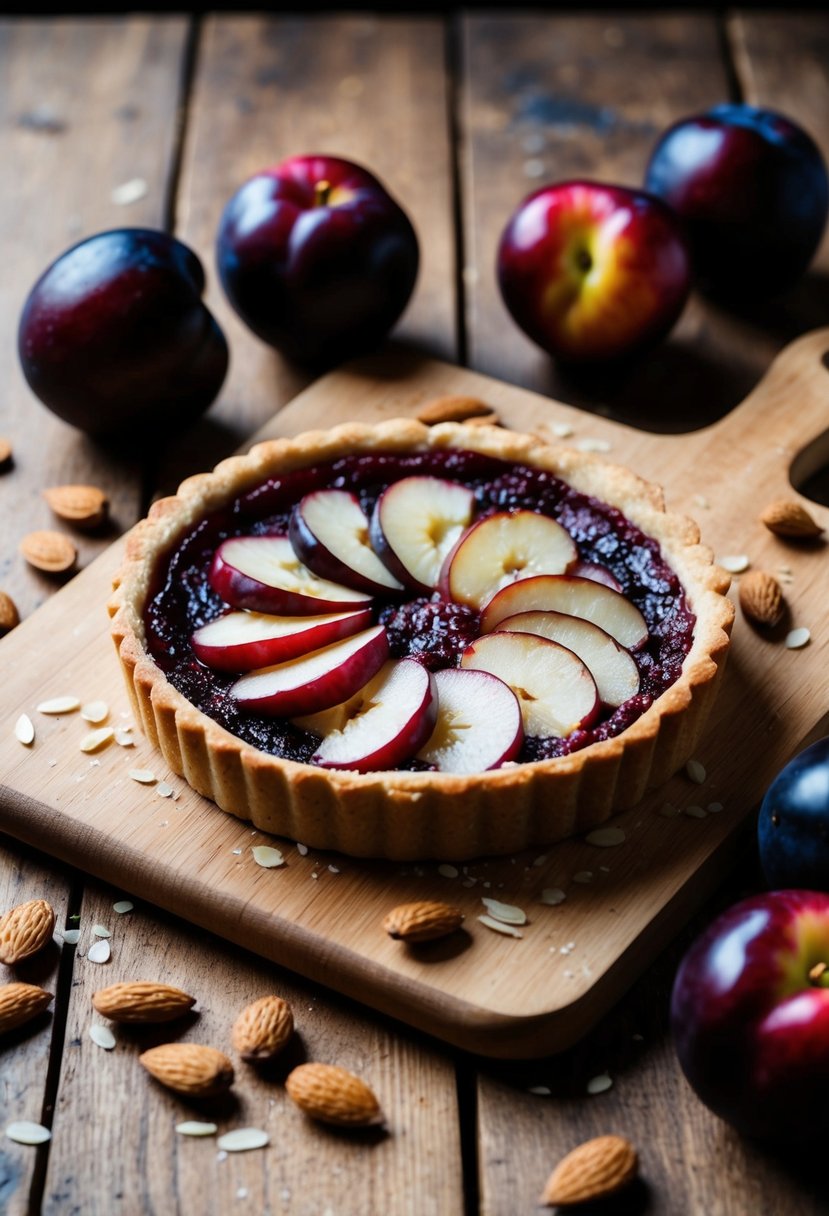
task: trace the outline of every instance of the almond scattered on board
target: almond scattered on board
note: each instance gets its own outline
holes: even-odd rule
[[[197,1000],[180,989],[167,984],[143,981],[117,983],[97,991],[92,995],[92,1002],[95,1009],[104,1016],[117,1023],[163,1023],[182,1016],[190,1010]]]
[[[604,1135],[581,1144],[564,1157],[549,1177],[539,1202],[549,1206],[570,1206],[604,1198],[617,1192],[631,1183],[637,1174],[638,1158],[636,1151],[627,1139],[616,1135]]]
[[[771,502],[764,510],[760,518],[762,523],[775,534],[790,539],[812,539],[821,535],[824,530],[814,519],[807,509],[797,501],[780,499]]]
[[[785,612],[785,601],[781,585],[773,576],[763,571],[753,571],[747,573],[740,582],[739,593],[739,600],[744,615],[753,622],[762,626],[773,627],[781,621]]]
[[[242,1011],[234,1023],[232,1031],[232,1043],[243,1059],[249,1062],[260,1062],[272,1059],[284,1048],[293,1034],[294,1020],[290,1005],[279,996],[267,995],[253,1002]]]
[[[9,632],[19,624],[20,619],[18,610],[16,605],[10,596],[5,592],[0,590],[0,637]]]
[[[381,1123],[383,1119],[378,1100],[367,1084],[357,1077],[341,1067],[317,1063],[308,1063],[296,1067],[286,1079],[285,1086],[289,1096],[306,1115],[322,1122],[343,1126],[364,1127]]]
[[[34,568],[47,573],[63,573],[73,568],[77,560],[77,551],[70,538],[60,532],[47,530],[29,532],[20,542],[19,550],[24,559]]]
[[[71,484],[47,488],[42,495],[56,516],[81,528],[93,528],[98,526],[107,518],[109,507],[109,500],[102,490],[92,485]]]
[[[5,471],[12,465],[13,452],[11,443],[7,438],[0,436],[0,473]]]
[[[459,908],[438,901],[419,901],[399,905],[389,912],[383,922],[383,928],[393,939],[414,942],[425,942],[445,937],[459,928],[465,916]]]
[[[0,986],[0,1035],[27,1022],[47,1008],[53,998],[53,994],[31,984],[16,982]]]
[[[9,965],[14,965],[31,957],[40,951],[51,941],[55,924],[55,914],[51,906],[44,900],[31,900],[15,907],[0,917],[0,962]]]
[[[164,1044],[150,1049],[139,1056],[139,1061],[154,1078],[171,1090],[193,1098],[206,1098],[216,1096],[228,1090],[234,1081],[234,1071],[232,1063],[226,1055],[213,1047],[188,1042]]]
[[[430,401],[420,408],[416,415],[418,420],[429,426],[444,422],[464,422],[477,417],[491,416],[497,420],[491,406],[476,398],[464,395],[444,395]]]

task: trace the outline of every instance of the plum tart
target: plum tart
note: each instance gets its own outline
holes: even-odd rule
[[[314,846],[366,857],[463,859],[549,843],[597,825],[673,774],[693,753],[723,670],[733,616],[726,575],[714,565],[693,521],[665,512],[660,489],[599,458],[498,428],[395,420],[374,426],[350,425],[263,443],[186,482],[132,533],[110,607],[116,645],[139,722],[171,767],[218,806],[264,830]]]

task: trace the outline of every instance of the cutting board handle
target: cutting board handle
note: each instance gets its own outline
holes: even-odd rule
[[[768,477],[768,497],[791,495],[792,487],[801,486],[816,472],[829,464],[829,327],[811,332],[789,344],[776,358],[762,379],[743,402],[710,429],[718,444],[730,451],[730,462],[735,476],[751,467],[752,478]]]

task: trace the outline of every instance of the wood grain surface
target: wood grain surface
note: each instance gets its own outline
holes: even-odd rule
[[[412,213],[427,249],[417,295],[402,325],[409,342],[483,370],[658,431],[698,425],[739,401],[784,342],[826,320],[826,242],[815,271],[774,307],[735,317],[698,299],[660,354],[619,380],[563,378],[529,346],[499,308],[489,261],[501,223],[542,171],[556,177],[576,172],[638,184],[658,125],[651,114],[675,116],[739,95],[797,116],[825,150],[829,143],[826,17],[816,12],[629,14],[618,10],[606,16],[552,12],[427,18],[210,18],[201,23],[135,18],[0,23],[0,140],[8,173],[0,217],[3,235],[0,432],[11,437],[18,457],[11,474],[0,475],[0,586],[14,593],[25,616],[55,588],[22,565],[15,553],[21,533],[51,521],[40,490],[59,481],[94,481],[111,492],[117,531],[129,527],[152,494],[173,484],[180,471],[210,465],[260,426],[308,378],[266,351],[230,317],[214,282],[213,227],[225,199],[247,170],[321,145],[359,157],[383,175]],[[641,1147],[645,1183],[620,1210],[704,1216],[789,1216],[826,1211],[815,1163],[775,1158],[734,1137],[694,1099],[679,1073],[665,1030],[667,995],[680,952],[713,911],[758,882],[749,865],[579,1048],[545,1064],[496,1066],[437,1048],[308,984],[278,977],[315,1007],[316,1052],[333,1045],[357,1065],[369,1041],[383,1054],[382,1084],[400,1095],[400,1111],[430,1093],[430,1119],[401,1122],[408,1143],[383,1157],[285,1119],[272,1149],[218,1162],[210,1143],[160,1146],[156,1130],[178,1119],[178,1107],[156,1086],[136,1083],[132,1042],[107,1057],[90,1042],[78,1050],[62,1032],[67,1016],[80,1031],[89,1015],[88,991],[76,1000],[73,979],[84,980],[85,961],[69,955],[43,979],[57,988],[56,1009],[0,1055],[6,1117],[51,1118],[52,1099],[69,1084],[50,1147],[33,1150],[0,1141],[0,1208],[15,1215],[38,1211],[50,1160],[45,1202],[51,1213],[202,1211],[220,1193],[226,1210],[358,1214],[412,1212],[514,1214],[529,1210],[561,1150],[587,1135],[621,1126]],[[174,221],[206,260],[211,296],[233,345],[233,366],[220,404],[184,445],[162,436],[148,455],[104,453],[43,411],[24,388],[13,349],[18,310],[34,278],[62,248],[98,227]],[[118,965],[156,961],[200,993],[209,973],[212,1011],[225,988],[232,1001],[273,970],[139,904],[141,921],[121,928]],[[63,918],[81,909],[71,871],[7,840],[0,869],[0,906],[47,893]],[[108,918],[114,893],[86,880],[84,918]],[[110,204],[111,188],[137,176],[149,183],[146,196],[125,209]],[[615,1080],[610,1093],[585,1099],[585,1080],[607,1067]],[[81,539],[82,566],[112,537]],[[264,1090],[245,1081],[243,1101],[258,1113]],[[220,1037],[227,1023],[223,1014],[208,1025]],[[262,153],[259,164],[246,159],[253,140]],[[97,1064],[112,1064],[104,1091]],[[298,1183],[276,1188],[280,1169]],[[331,1171],[314,1166],[322,1148]],[[542,1084],[549,1096],[524,1092]]]

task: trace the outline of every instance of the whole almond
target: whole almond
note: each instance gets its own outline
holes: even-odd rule
[[[109,508],[108,498],[100,489],[91,485],[72,484],[47,488],[42,494],[56,516],[81,528],[94,528],[101,524],[107,516]]]
[[[12,598],[5,592],[0,590],[0,637],[9,632],[19,624],[20,619],[18,610]]]
[[[813,539],[821,535],[824,529],[817,523],[807,509],[795,500],[775,500],[766,507],[760,518],[762,523],[775,534],[790,539]]]
[[[35,568],[48,573],[61,573],[72,569],[77,559],[77,551],[70,538],[59,532],[47,530],[33,531],[22,538],[18,548],[26,561]]]
[[[568,1206],[601,1199],[617,1192],[631,1183],[638,1172],[638,1154],[627,1139],[614,1135],[605,1135],[581,1144],[564,1157],[549,1177],[539,1202],[549,1206]]]
[[[15,907],[0,917],[0,962],[13,966],[31,957],[39,952],[51,941],[55,923],[55,912],[45,900],[32,900]]]
[[[287,1093],[306,1115],[322,1122],[343,1126],[361,1127],[382,1123],[382,1115],[378,1101],[372,1090],[362,1080],[341,1067],[316,1063],[299,1065],[290,1073],[285,1083]]]
[[[52,994],[36,986],[24,983],[15,982],[0,986],[0,1034],[7,1032],[29,1021],[47,1008],[53,998]]]
[[[110,1020],[121,1023],[161,1023],[170,1021],[189,1012],[197,999],[171,985],[145,981],[134,981],[117,983],[93,993],[92,1000],[95,1009]]]
[[[773,576],[763,571],[751,571],[744,575],[740,583],[739,592],[739,600],[744,615],[753,622],[762,626],[773,627],[781,621],[785,612],[785,601],[781,586]]]
[[[164,1044],[150,1049],[139,1056],[139,1061],[154,1078],[171,1090],[195,1098],[206,1098],[216,1096],[229,1089],[234,1079],[233,1064],[225,1054],[209,1046],[185,1042]]]
[[[419,409],[415,417],[423,423],[430,426],[443,422],[463,422],[479,416],[490,416],[497,419],[490,406],[477,398],[463,395],[446,395],[431,400]]]
[[[11,467],[13,455],[12,445],[8,439],[0,436],[0,472],[4,472]]]
[[[418,901],[397,906],[388,913],[383,922],[383,928],[393,939],[414,942],[425,942],[445,937],[459,928],[465,916],[459,908],[441,902],[431,901]]]
[[[276,995],[267,995],[248,1005],[237,1018],[232,1030],[232,1041],[235,1049],[247,1062],[258,1062],[272,1059],[283,1049],[293,1034],[294,1024],[292,1010],[286,1001]]]

